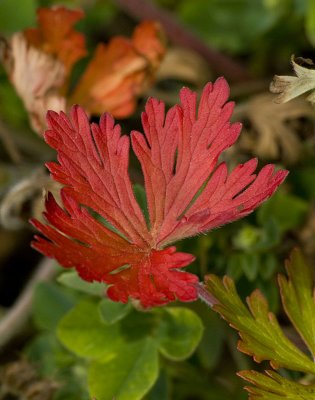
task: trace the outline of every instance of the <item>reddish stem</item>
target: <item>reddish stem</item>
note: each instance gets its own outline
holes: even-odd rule
[[[208,291],[203,283],[198,282],[196,285],[196,287],[199,299],[201,300],[205,303],[211,308],[216,304],[218,303],[218,302],[214,296]]]
[[[115,3],[126,12],[138,20],[151,19],[158,20],[163,27],[168,37],[174,44],[188,48],[189,48],[197,52],[209,63],[211,67],[216,73],[224,75],[228,79],[232,81],[243,81],[250,78],[248,71],[241,63],[228,56],[223,54],[216,50],[211,48],[207,45],[199,38],[191,32],[186,29],[182,24],[177,21],[174,15],[167,11],[157,7],[149,0],[114,0]]]

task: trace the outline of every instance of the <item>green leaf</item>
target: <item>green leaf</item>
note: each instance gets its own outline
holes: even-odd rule
[[[81,381],[79,385],[76,380],[70,381],[69,382],[69,377],[65,383],[64,381],[64,386],[61,387],[54,395],[53,400],[91,400],[91,398],[87,392],[86,387],[82,386],[82,382]]]
[[[309,373],[315,373],[315,364],[287,338],[281,329],[275,315],[269,311],[268,305],[266,300],[259,290],[255,290],[247,299],[248,308],[244,305],[237,292],[233,281],[228,277],[224,277],[223,281],[214,275],[209,275],[206,283],[214,304],[213,309],[229,322],[231,326],[238,331],[241,338],[239,342],[239,350],[254,357],[255,361],[260,362],[264,360],[270,360],[271,367],[276,368],[283,367],[294,370]]]
[[[254,253],[246,253],[242,254],[242,268],[245,275],[249,281],[254,281],[256,278],[258,274],[259,270],[259,259],[258,254]]]
[[[256,278],[259,271],[259,256],[255,253],[237,252],[230,255],[228,259],[227,274],[233,278],[233,279],[237,280],[244,274],[250,282]]]
[[[110,299],[104,299],[100,302],[99,306],[99,310],[102,321],[107,324],[113,324],[119,321],[125,317],[131,310],[132,308],[131,304],[125,304],[111,301]]]
[[[194,308],[198,313],[198,315],[202,317],[202,321],[204,326],[204,332],[201,340],[198,346],[197,350],[197,354],[202,366],[208,370],[211,370],[215,368],[219,362],[221,357],[224,343],[225,336],[223,326],[223,321],[214,313],[209,313],[209,312],[204,303],[196,302],[194,304]]]
[[[39,367],[38,369],[41,376],[50,378],[53,376],[61,386],[54,395],[54,400],[90,400],[86,387],[86,377],[87,373],[85,365],[81,365],[77,358],[69,352],[64,349],[53,333],[45,333],[38,336],[29,344],[24,352],[29,360],[35,365]]]
[[[308,0],[308,9],[306,13],[306,19],[305,23],[306,31],[308,38],[313,46],[315,46],[315,1],[313,0]]]
[[[90,394],[97,399],[104,400],[140,400],[149,390],[154,384],[158,376],[158,354],[155,343],[150,339],[145,339],[138,342],[122,347],[112,360],[104,362],[100,360],[92,362],[89,371],[89,382]]]
[[[120,322],[121,331],[126,341],[131,342],[138,341],[147,337],[151,337],[156,330],[160,320],[159,316],[153,310],[150,312],[140,312],[134,309],[132,309],[130,313],[124,318]]]
[[[118,324],[112,325],[106,325],[102,323],[98,309],[98,304],[90,300],[84,300],[74,307],[60,322],[58,326],[57,333],[59,339],[66,347],[77,355],[91,359],[98,358],[108,359],[113,358],[116,354],[123,341]]]
[[[51,331],[54,331],[61,317],[73,307],[74,303],[73,297],[61,290],[56,284],[48,282],[44,282],[37,285],[34,292],[33,299],[32,309],[34,321],[39,328]]]
[[[10,34],[22,30],[35,24],[36,17],[36,13],[37,1],[33,0],[0,0],[0,27],[1,33]]]
[[[93,6],[89,7],[89,11],[83,21],[80,21],[79,26],[84,28],[83,30],[87,37],[94,37],[95,33],[99,31],[100,27],[104,26],[108,26],[117,13],[117,8],[114,3],[109,0],[98,0],[93,2]],[[73,0],[71,1],[75,3],[74,6],[76,7],[81,3]]]
[[[0,73],[0,103],[1,115],[4,120],[11,126],[15,128],[22,129],[25,131],[29,124],[28,120],[28,116],[23,104],[13,87],[6,77],[1,77]],[[1,5],[0,7],[0,16],[1,14]],[[1,28],[1,21],[0,23],[0,30]]]
[[[302,199],[287,193],[283,193],[280,190],[258,209],[257,215],[258,221],[263,224],[270,218],[274,219],[277,223],[281,231],[285,232],[286,231],[295,228],[302,223],[304,217],[305,217],[309,207],[308,203],[303,200]]]
[[[256,282],[257,288],[265,297],[269,305],[269,310],[276,314],[277,314],[279,310],[280,306],[280,296],[278,288],[274,283],[274,281],[258,280]]]
[[[256,244],[259,239],[260,231],[255,227],[248,224],[246,224],[241,228],[233,238],[233,245],[237,248],[243,250],[250,250]]]
[[[277,259],[274,253],[267,253],[262,255],[260,263],[261,267],[259,272],[262,278],[267,281],[268,280],[273,276],[277,267]]]
[[[169,379],[165,371],[162,369],[159,374],[158,378],[150,391],[145,398],[145,400],[170,400],[170,387],[169,389],[170,384]]]
[[[315,314],[314,289],[313,285],[312,272],[307,264],[298,250],[294,250],[291,255],[291,259],[286,263],[286,267],[289,278],[282,276],[279,277],[279,281],[280,291],[284,308],[288,316],[308,347],[314,358],[315,356]]]
[[[232,253],[228,258],[227,263],[227,267],[226,271],[227,275],[231,276],[235,281],[238,281],[239,279],[243,274],[242,255],[243,254],[237,253]]]
[[[260,1],[245,0],[231,1],[207,0],[181,0],[179,8],[179,14],[183,21],[190,26],[205,40],[212,46],[235,53],[249,50],[249,49],[259,37],[274,25],[278,18],[278,13],[268,8]],[[221,27],[229,27],[224,29]]]
[[[106,284],[98,282],[87,282],[80,278],[76,271],[72,271],[68,272],[63,272],[57,279],[58,282],[65,286],[79,291],[85,293],[92,295],[99,296],[99,297],[104,296],[107,287]]]
[[[73,361],[73,356],[69,353],[64,351],[61,345],[53,334],[45,332],[39,335],[30,343],[29,343],[24,351],[24,353],[31,362],[35,364],[40,365],[40,372],[42,376],[51,376],[56,373],[60,367],[59,361],[57,366],[57,358],[61,359],[62,357],[61,364],[64,364],[68,362],[71,357]]]
[[[270,217],[266,216],[266,220],[263,219],[262,224],[261,236],[260,239],[253,248],[253,250],[258,251],[267,251],[269,250],[280,243],[281,237],[280,227],[277,220],[273,218],[273,216]]]
[[[250,394],[250,399],[253,400],[315,400],[315,385],[304,385],[300,383],[290,381],[273,371],[266,371],[266,375],[253,371],[243,371],[237,374],[255,386],[247,387],[246,388]]]
[[[315,185],[313,184],[315,173],[315,168],[312,166],[307,166],[303,165],[303,167],[294,171],[290,171],[291,182],[293,182],[296,192],[303,197],[305,197],[309,200],[313,200],[315,197]]]
[[[191,355],[199,343],[201,339],[203,331],[203,326],[201,321],[197,314],[188,308],[172,307],[159,310],[154,310],[162,316],[157,331],[156,338],[160,352],[166,357],[172,360],[183,360]]]

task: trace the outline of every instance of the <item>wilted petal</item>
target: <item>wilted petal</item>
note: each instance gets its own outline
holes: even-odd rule
[[[305,59],[300,57],[295,59],[292,55],[291,62],[294,70],[296,74],[296,77],[290,76],[275,76],[270,86],[271,93],[279,94],[276,99],[277,102],[282,103],[289,101],[294,98],[302,94],[315,89],[315,71],[313,62],[309,59]],[[307,99],[312,103],[315,103],[315,97],[313,92]]]
[[[274,96],[269,93],[265,93],[251,97],[244,110],[244,114],[249,121],[253,131],[252,135],[245,135],[241,137],[241,147],[252,152],[257,155],[269,159],[283,159],[287,164],[295,162],[299,159],[302,154],[302,145],[303,139],[299,136],[296,124],[290,124],[289,122],[296,121],[300,118],[307,118],[313,121],[315,120],[314,108],[302,98],[293,99],[289,102],[285,103],[275,104],[273,100]]]
[[[137,97],[145,90],[152,81],[155,69],[157,68],[163,56],[165,49],[161,37],[161,31],[158,24],[151,22],[144,22],[136,28],[135,32],[131,40],[123,37],[115,37],[107,45],[103,44],[99,44],[95,51],[94,55],[70,99],[68,103],[79,103],[92,113],[99,114],[107,111],[116,117],[121,118],[128,116],[134,111],[136,104]]]
[[[38,28],[31,28],[24,31],[24,34],[29,44],[30,44],[40,50],[57,58],[64,66],[67,76],[75,63],[84,56],[86,55],[85,40],[84,35],[74,30],[74,24],[84,17],[84,13],[80,10],[74,10],[59,6],[48,8],[40,8],[37,13]]]
[[[59,90],[65,79],[65,71],[63,66],[58,60],[27,44],[24,34],[18,33],[13,35],[8,44],[8,51],[6,59],[4,61],[10,79],[18,94],[21,98],[29,115],[31,126],[38,133],[42,133],[46,126],[45,118],[47,109],[61,110],[65,109],[65,99],[59,94]]]

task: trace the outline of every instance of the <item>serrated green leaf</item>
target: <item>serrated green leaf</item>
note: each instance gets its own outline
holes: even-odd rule
[[[252,400],[315,400],[315,385],[304,385],[300,383],[290,381],[273,371],[266,371],[266,375],[255,371],[243,371],[237,374],[255,386],[247,387],[246,388],[250,394],[248,399]]]
[[[125,304],[111,301],[110,299],[103,299],[99,304],[99,311],[101,318],[102,321],[107,324],[113,324],[119,321],[125,317],[132,309],[132,308],[131,304]]]
[[[92,362],[89,371],[89,387],[91,396],[101,400],[140,400],[149,390],[155,382],[158,376],[158,354],[155,343],[148,338],[126,346],[122,346],[120,350],[113,359],[108,362],[96,361]]]
[[[298,250],[292,251],[291,259],[286,263],[286,267],[289,279],[283,276],[279,276],[279,283],[281,296],[284,308],[288,316],[308,347],[314,358],[315,356],[315,312],[314,291],[312,273],[309,267]]]
[[[161,310],[156,310],[156,312],[162,314],[159,326],[157,330],[156,338],[160,352],[166,357],[172,360],[183,360],[191,355],[199,343],[201,339],[203,331],[203,326],[201,320],[197,314],[188,308],[176,307],[172,307]]]
[[[49,282],[44,282],[37,285],[34,292],[33,296],[32,311],[34,320],[38,328],[44,329],[50,331],[54,331],[61,317],[71,309],[74,304],[74,300],[71,296],[60,289],[56,284]]]
[[[123,344],[123,339],[118,324],[110,325],[106,325],[102,323],[98,310],[98,304],[90,300],[84,300],[75,306],[60,322],[58,326],[57,333],[59,339],[66,347],[77,355],[91,359],[96,358],[110,359],[115,356],[119,348]]]
[[[72,271],[68,272],[65,272],[58,276],[57,281],[63,285],[72,289],[78,290],[78,291],[92,295],[99,296],[104,296],[107,287],[106,284],[98,282],[89,282],[85,281],[79,277],[76,271]]]
[[[229,322],[231,326],[237,330],[241,338],[239,342],[239,349],[245,353],[251,355],[258,362],[265,360],[269,360],[273,368],[277,368],[282,367],[298,371],[309,373],[315,373],[315,365],[308,356],[301,351],[284,335],[274,314],[269,311],[268,305],[266,300],[259,290],[255,290],[247,299],[248,309],[241,300],[237,292],[233,281],[228,277],[224,277],[223,281],[214,275],[210,275],[206,280],[207,287],[213,299],[214,303],[213,309]]]

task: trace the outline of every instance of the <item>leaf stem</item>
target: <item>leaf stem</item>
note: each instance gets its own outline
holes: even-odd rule
[[[52,280],[56,273],[56,268],[54,268],[56,261],[52,259],[44,258],[37,267],[35,272],[18,298],[13,306],[0,321],[0,349],[6,345],[9,341],[19,333],[27,321],[31,311],[32,299],[34,287],[40,282]]]
[[[196,287],[199,299],[205,303],[211,308],[216,304],[218,303],[214,296],[209,292],[207,290],[204,283],[200,283],[200,282],[196,284]]]
[[[218,74],[222,74],[231,81],[243,81],[249,79],[250,75],[244,65],[232,58],[210,47],[194,34],[187,29],[169,12],[158,7],[148,0],[113,0],[117,5],[127,13],[139,20],[148,19],[153,19],[159,21],[163,27],[168,37],[173,43],[193,50],[200,54],[210,65],[213,70]]]

